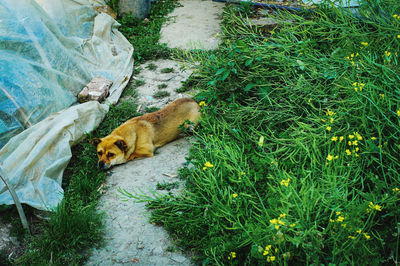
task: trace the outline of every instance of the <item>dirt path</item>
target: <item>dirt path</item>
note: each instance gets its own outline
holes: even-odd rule
[[[105,212],[105,246],[100,249],[94,249],[87,265],[191,265],[190,256],[176,250],[164,229],[148,222],[149,213],[145,208],[145,203],[138,203],[133,200],[124,201],[119,189],[124,189],[130,192],[138,192],[139,190],[148,195],[156,190],[157,183],[168,183],[180,181],[176,178],[177,170],[182,167],[186,160],[190,146],[190,138],[183,138],[166,145],[157,150],[157,154],[153,157],[134,161],[113,168],[110,172],[104,193],[99,203],[99,211]],[[218,44],[216,29],[219,29],[219,22],[217,14],[221,14],[223,5],[211,1],[185,0],[180,1],[182,7],[176,9],[172,15],[176,16],[174,22],[164,26],[162,32],[162,42],[167,42],[170,47],[191,48],[190,43],[204,43],[203,47],[210,49]],[[181,87],[183,82],[190,76],[191,71],[181,69],[180,63],[170,60],[158,60],[144,64],[140,73],[135,79],[143,80],[145,84],[138,88],[138,99],[142,110],[147,107],[161,107],[177,98],[190,96],[191,91],[187,94],[176,93],[176,89]],[[153,95],[160,90],[169,92],[169,96],[158,99]],[[188,24],[192,26],[191,34],[187,33]]]

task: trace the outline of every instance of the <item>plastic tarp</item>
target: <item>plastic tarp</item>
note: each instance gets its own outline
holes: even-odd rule
[[[55,208],[63,197],[61,182],[63,172],[71,157],[70,146],[96,127],[104,117],[108,110],[108,105],[117,102],[132,73],[133,65],[133,47],[118,30],[119,24],[110,16],[104,13],[99,13],[92,7],[105,5],[103,1],[77,0],[0,0],[0,147],[7,143],[0,151],[0,173],[14,187],[21,202],[43,210],[50,210]],[[106,104],[91,102],[70,107],[77,101],[76,95],[92,78],[101,76],[113,81]],[[13,204],[11,196],[4,184],[0,181],[0,204]]]

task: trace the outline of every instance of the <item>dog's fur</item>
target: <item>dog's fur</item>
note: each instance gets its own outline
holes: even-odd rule
[[[132,118],[117,128],[109,135],[101,139],[95,138],[90,142],[97,147],[98,160],[98,167],[107,169],[114,165],[121,164],[136,158],[147,157],[152,157],[155,149],[177,138],[182,131],[182,124],[186,128],[193,126],[188,124],[187,121],[192,121],[196,126],[200,117],[199,106],[194,100],[187,98],[182,98],[174,101],[166,106],[161,110],[138,117]]]

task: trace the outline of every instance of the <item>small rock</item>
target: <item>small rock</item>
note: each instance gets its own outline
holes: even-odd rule
[[[89,101],[98,101],[100,102],[104,100],[109,94],[109,90],[113,82],[102,77],[95,77],[88,83],[78,95],[78,101],[81,103]]]

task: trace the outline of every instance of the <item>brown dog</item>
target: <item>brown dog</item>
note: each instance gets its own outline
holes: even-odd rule
[[[107,169],[114,165],[121,164],[136,158],[153,156],[155,148],[159,147],[177,138],[182,131],[182,124],[186,128],[192,126],[187,123],[189,121],[196,125],[200,117],[199,106],[194,100],[186,98],[182,98],[174,101],[166,106],[161,110],[138,117],[132,118],[117,128],[109,135],[101,139],[95,138],[90,142],[97,147],[97,152],[99,160],[98,165],[100,168]]]

